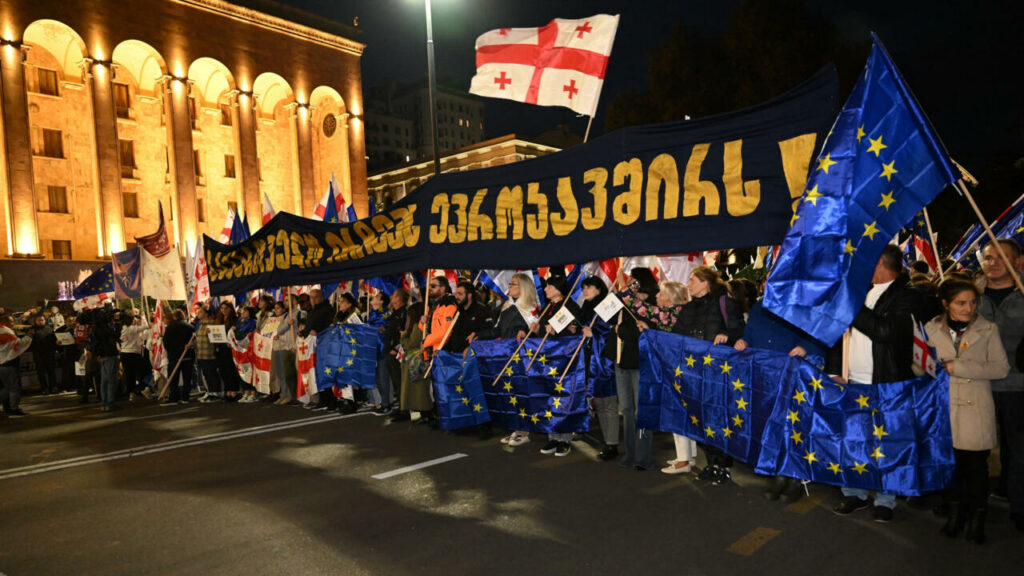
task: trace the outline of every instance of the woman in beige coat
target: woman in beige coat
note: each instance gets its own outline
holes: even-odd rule
[[[940,285],[939,295],[946,312],[931,320],[925,327],[929,340],[936,348],[938,359],[949,374],[950,411],[956,471],[956,486],[950,518],[942,530],[947,536],[954,537],[967,526],[966,538],[979,544],[984,542],[984,526],[989,488],[987,459],[990,451],[996,444],[995,410],[990,385],[991,380],[1004,378],[1010,369],[996,325],[977,315],[978,292],[974,285],[963,280],[951,279]]]

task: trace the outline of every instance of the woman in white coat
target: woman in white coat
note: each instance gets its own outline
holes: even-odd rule
[[[995,412],[990,381],[1007,376],[1009,366],[997,327],[977,314],[978,291],[974,285],[964,280],[951,279],[940,285],[939,294],[945,312],[931,320],[925,327],[929,340],[935,346],[938,358],[949,375],[950,412],[956,471],[956,484],[950,517],[942,531],[949,537],[955,537],[966,527],[966,538],[978,544],[984,543],[984,527],[989,489],[987,460],[991,449],[996,445]]]

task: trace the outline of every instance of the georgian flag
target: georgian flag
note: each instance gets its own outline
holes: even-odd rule
[[[564,106],[584,115],[594,117],[619,19],[618,15],[599,15],[577,20],[556,19],[540,28],[503,28],[487,32],[477,38],[476,45],[477,74],[471,80],[470,93],[482,96],[508,99],[543,106]]]
[[[688,281],[692,270],[703,263],[703,256],[701,252],[670,255],[658,256],[659,265],[662,272],[662,278],[667,281],[677,282],[685,285]]]
[[[229,241],[234,221],[236,216],[234,210],[229,206],[223,226],[218,239],[221,244],[227,244]]]
[[[934,347],[930,346],[923,324],[914,319],[913,323],[914,327],[913,346],[913,364],[922,370],[933,378],[937,378],[937,353]]]
[[[141,251],[141,265],[142,273],[141,290],[142,294],[160,300],[185,300],[187,297],[182,269],[181,260],[176,246],[162,257],[156,257],[146,250]]]
[[[254,333],[251,333],[241,340],[236,339],[232,331],[228,331],[228,335],[229,345],[232,351],[232,357],[240,377],[247,384],[252,385],[254,374],[251,350],[254,337]]]
[[[197,246],[191,275],[192,290],[192,305],[210,298],[210,288],[207,263],[205,259],[204,244],[203,238],[201,237]]]
[[[261,332],[252,334],[251,352],[250,356],[253,368],[253,379],[252,384],[259,393],[270,394],[270,379],[271,359],[273,344],[273,339],[280,321],[279,316],[267,320]]]
[[[165,326],[163,308],[157,301],[154,316],[154,320],[149,329],[148,340],[150,351],[150,359],[154,374],[162,375],[166,379],[168,375],[168,357],[163,341]]]
[[[32,340],[31,336],[26,336],[19,339],[12,330],[6,326],[0,326],[0,364],[5,363],[19,356],[29,348]]]
[[[302,403],[307,404],[310,402],[312,395],[317,393],[316,374],[316,335],[310,335],[299,340],[297,364],[298,368],[297,399]]]

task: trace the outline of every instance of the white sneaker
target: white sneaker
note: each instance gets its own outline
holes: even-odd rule
[[[530,442],[530,436],[523,434],[512,434],[509,438],[507,444],[512,447],[516,447],[524,444]]]

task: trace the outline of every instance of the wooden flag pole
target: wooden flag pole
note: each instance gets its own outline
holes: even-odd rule
[[[590,116],[588,122],[583,140],[583,143],[586,143],[588,140],[589,134],[593,120],[593,116]]]
[[[539,344],[535,354],[526,368],[527,373],[539,355],[544,344],[544,343],[550,334],[545,334],[540,344]],[[567,295],[563,295],[563,302],[572,295],[584,275],[581,270],[572,286],[569,290]],[[541,315],[543,318],[543,313]]]
[[[1024,294],[1024,285],[1016,269],[1005,252],[1002,245],[993,233],[989,224],[981,212],[969,191],[961,179],[956,183],[962,193],[967,199],[990,239],[992,244],[999,256],[1007,267],[1008,271],[1012,276],[1017,287]]]
[[[190,348],[196,337],[196,333],[193,332],[192,336],[186,345],[182,353],[172,371],[158,394],[158,399],[163,400],[169,386],[177,372],[189,348]]]
[[[492,387],[496,385],[500,379],[502,374],[508,367],[512,363],[512,359],[519,353],[525,344],[528,338],[528,336],[521,341],[516,349],[499,372],[496,378],[492,383]],[[542,317],[549,307],[550,307],[551,303],[549,302],[541,312]]]
[[[570,368],[572,364],[576,358],[582,347],[588,338],[584,336],[576,348],[573,355],[570,360],[567,364],[558,382],[560,384],[562,383]],[[598,317],[596,313],[587,328],[592,328]]]
[[[843,333],[842,346],[842,357],[841,376],[845,383],[849,383],[849,367],[850,345],[850,329],[848,329]]]
[[[934,252],[934,256],[936,260],[936,266],[941,280],[945,280],[945,274],[942,268],[940,255],[930,221],[929,214],[926,207],[922,209],[930,242]]]
[[[453,330],[461,312],[461,310],[457,311],[445,333],[440,343],[432,356],[431,361],[428,368],[424,374],[423,379],[428,378],[438,354],[443,348],[447,342]]]

